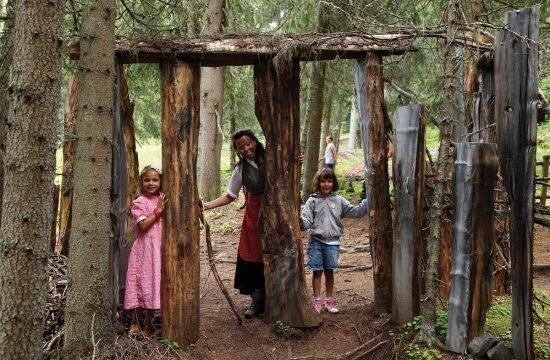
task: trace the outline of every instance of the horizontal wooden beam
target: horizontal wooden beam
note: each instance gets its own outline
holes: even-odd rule
[[[115,54],[120,63],[157,63],[163,60],[176,58],[191,61],[198,61],[203,66],[235,66],[256,64],[260,61],[279,56],[296,58],[303,61],[331,60],[337,58],[347,59],[360,57],[369,52],[376,52],[382,55],[400,55],[410,51],[418,51],[417,47],[413,42],[414,36],[410,34],[395,33],[381,34],[341,33],[310,33],[304,34],[269,35],[261,34],[247,34],[227,35],[219,37],[210,37],[162,39],[116,40]],[[68,45],[68,52],[71,59],[75,60],[79,59],[79,43],[75,42]]]

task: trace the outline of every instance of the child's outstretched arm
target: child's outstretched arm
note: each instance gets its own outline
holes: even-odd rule
[[[340,217],[358,218],[362,217],[367,214],[368,208],[368,203],[367,199],[363,199],[360,204],[355,206],[351,205],[349,201],[342,197],[341,196],[342,202],[342,216]]]
[[[302,230],[304,230],[308,229],[313,225],[314,219],[314,205],[313,201],[309,201],[311,200],[311,198],[306,201],[306,203],[303,208],[302,211],[300,219],[300,226]]]

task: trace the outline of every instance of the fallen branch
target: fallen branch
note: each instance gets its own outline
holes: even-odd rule
[[[201,207],[200,219],[202,223],[205,230],[206,237],[207,252],[211,270],[222,292],[226,298],[231,308],[238,320],[239,325],[242,325],[243,320],[238,312],[234,303],[223,283],[216,268],[215,263],[211,241],[211,237],[209,224],[205,219]]]

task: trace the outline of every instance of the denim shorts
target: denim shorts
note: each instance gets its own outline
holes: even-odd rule
[[[307,254],[308,260],[307,267],[312,271],[320,271],[324,269],[332,270],[336,270],[338,267],[339,245],[328,245],[319,241],[312,239],[310,239],[308,243],[307,250]]]

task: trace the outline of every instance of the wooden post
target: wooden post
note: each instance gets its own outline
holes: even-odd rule
[[[456,156],[453,180],[453,245],[452,277],[446,345],[449,350],[459,353],[466,353],[469,340],[483,333],[486,313],[491,303],[492,285],[492,268],[494,256],[492,249],[494,241],[494,188],[498,166],[495,144],[481,143],[457,143],[456,148]]]
[[[299,105],[299,61],[282,61],[275,63],[271,61],[255,65],[254,72],[256,114],[266,136],[266,157],[265,162],[266,182],[259,222],[259,232],[262,243],[267,298],[264,319],[268,322],[282,321],[284,324],[295,327],[314,327],[319,325],[321,320],[311,305],[311,299],[305,279],[303,246],[301,241],[298,218],[299,214],[299,179],[300,175],[298,157],[300,152]]]
[[[163,218],[162,273],[161,295],[162,329],[162,338],[177,341],[181,347],[198,341],[199,335],[199,291],[200,271],[198,191],[196,178],[196,164],[199,132],[200,68],[199,64],[175,60],[161,62],[162,122],[162,148],[163,172],[162,187],[168,198],[168,202]]]
[[[57,236],[57,222],[59,206],[60,192],[60,186],[54,184],[53,198],[52,207],[51,232],[50,243],[49,251],[54,253],[56,244]]]
[[[364,80],[366,92],[367,136],[367,148],[368,178],[367,197],[369,201],[369,231],[373,268],[375,313],[390,313],[392,305],[392,221],[389,196],[389,183],[387,153],[387,141],[383,113],[384,87],[382,61],[381,55],[377,53],[369,53],[366,66],[364,68]]]
[[[134,106],[129,97],[127,82],[125,74],[124,68],[121,64],[120,79],[120,115],[123,134],[123,139],[125,148],[126,166],[127,180],[126,203],[126,208],[131,210],[132,202],[140,193],[139,174],[139,168],[138,155],[136,149],[135,132],[133,116]],[[126,238],[128,253],[135,239],[131,213],[128,210],[126,220]]]
[[[423,105],[410,105],[397,108],[395,119],[394,165],[395,207],[395,220],[393,238],[393,270],[392,274],[393,284],[393,291],[392,320],[398,324],[402,324],[412,321],[415,316],[419,314],[420,306],[421,273],[419,269],[422,244],[422,214],[424,182],[424,166],[426,113]]]
[[[115,61],[115,82],[113,130],[113,155],[111,199],[112,203],[112,214],[111,218],[113,237],[114,241],[112,245],[113,263],[113,276],[112,280],[113,300],[113,316],[117,314],[118,306],[124,302],[123,298],[128,264],[128,257],[126,236],[125,236],[127,212],[126,202],[127,180],[126,156],[121,119],[121,74],[123,71],[122,66]]]
[[[70,235],[72,220],[73,179],[73,166],[76,147],[76,138],[74,130],[74,122],[77,108],[78,86],[76,77],[73,73],[68,80],[64,113],[64,129],[63,152],[63,172],[60,197],[59,214],[59,235],[55,252],[67,256],[69,255],[70,239]]]
[[[506,29],[497,32],[495,43],[495,117],[498,123],[497,130],[499,157],[502,175],[511,203],[510,241],[511,247],[512,301],[512,346],[516,360],[534,360],[533,335],[533,322],[532,303],[533,299],[532,278],[533,242],[535,157],[536,150],[538,71],[538,51],[540,4],[532,7],[506,12],[505,19]]]
[[[548,183],[549,168],[550,162],[550,155],[547,155],[543,157],[542,168],[542,176],[544,180],[543,181],[544,183]],[[547,190],[548,186],[544,184],[541,185],[540,205],[542,206],[546,206],[547,194]]]

